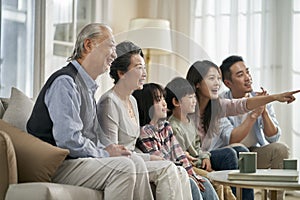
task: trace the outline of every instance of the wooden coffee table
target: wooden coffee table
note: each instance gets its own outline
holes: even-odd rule
[[[212,182],[220,184],[225,185],[236,187],[236,192],[237,200],[242,200],[242,188],[247,188],[260,189],[263,191],[262,198],[263,200],[267,200],[267,190],[271,190],[271,200],[276,200],[277,196],[277,191],[280,190],[300,190],[300,182],[294,182],[272,181],[258,181],[250,180],[252,181],[244,180],[228,180],[228,173],[233,172],[238,172],[238,170],[226,170],[222,171],[216,171],[208,173],[208,177]],[[257,169],[258,172],[261,169]]]

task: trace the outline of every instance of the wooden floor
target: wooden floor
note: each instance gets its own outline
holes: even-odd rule
[[[288,195],[286,195],[285,200],[300,200],[300,197]],[[261,196],[257,194],[255,196],[255,200],[261,200]]]
[[[300,193],[287,192],[285,198],[285,200],[300,200]],[[261,194],[260,192],[255,190],[255,198],[253,199],[257,200],[261,200]]]

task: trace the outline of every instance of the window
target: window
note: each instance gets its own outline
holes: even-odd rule
[[[21,90],[29,96],[34,97],[38,94],[45,81],[52,72],[62,67],[66,62],[67,57],[70,56],[78,31],[87,23],[95,21],[100,21],[105,22],[109,2],[101,0],[49,0],[45,1],[27,0],[0,0],[0,23],[1,27],[0,38],[0,97],[9,97],[11,88],[13,86]]]
[[[46,57],[46,65],[44,77],[45,80],[56,70],[60,68],[66,64],[66,59],[71,55],[75,43],[76,37],[79,31],[85,24],[95,21],[95,11],[98,5],[102,1],[88,0],[53,0],[53,5],[52,9],[47,9],[46,14],[47,21],[47,25],[46,29],[48,29],[46,39],[47,44],[47,49],[49,53]]]
[[[28,95],[32,97],[33,79],[33,58],[34,40],[33,36],[34,30],[34,0],[0,0],[0,23],[1,27],[0,42],[1,46],[0,55],[0,97],[10,97],[11,86],[17,87]]]
[[[249,68],[254,80],[253,88],[257,91],[262,86],[267,89],[269,93],[275,93],[295,89],[299,89],[300,71],[300,41],[299,37],[300,33],[300,0],[288,0],[284,1],[264,0],[195,0],[196,4],[193,8],[193,37],[196,42],[199,43],[208,54],[212,61],[219,65],[221,64],[222,60],[231,55],[239,55],[243,57],[246,63]],[[274,108],[283,133],[280,140],[288,144],[291,149],[291,157],[300,157],[300,148],[299,144],[300,136],[300,128],[298,124],[300,116],[300,107],[299,94],[296,94],[297,100],[290,105],[274,103]]]
[[[77,35],[83,26],[89,23],[94,22],[100,22],[107,23],[108,10],[110,1],[98,0],[52,0],[53,4],[49,4],[53,7],[47,7],[46,12],[46,37],[45,48],[47,52],[45,58],[45,67],[42,79],[42,83],[55,71],[59,69],[66,64],[67,59],[71,54],[73,50]],[[98,95],[102,93],[111,87],[111,80],[109,76],[100,76],[97,80],[98,83],[101,83],[101,87],[97,93]]]

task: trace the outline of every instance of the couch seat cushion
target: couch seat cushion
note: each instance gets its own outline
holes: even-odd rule
[[[103,200],[103,191],[92,190],[88,188],[70,185],[51,183],[24,183],[22,184],[14,184],[10,185],[6,195],[6,200],[17,200],[21,199],[40,200],[84,200],[82,199],[91,200]]]

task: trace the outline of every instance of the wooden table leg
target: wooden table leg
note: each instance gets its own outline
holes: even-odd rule
[[[267,196],[268,192],[265,188],[263,191],[262,189],[262,194],[261,199],[263,200],[267,200]]]
[[[277,190],[270,190],[271,195],[270,199],[272,200],[276,200],[277,198]]]
[[[240,187],[236,187],[236,196],[237,200],[242,200],[242,188]]]

